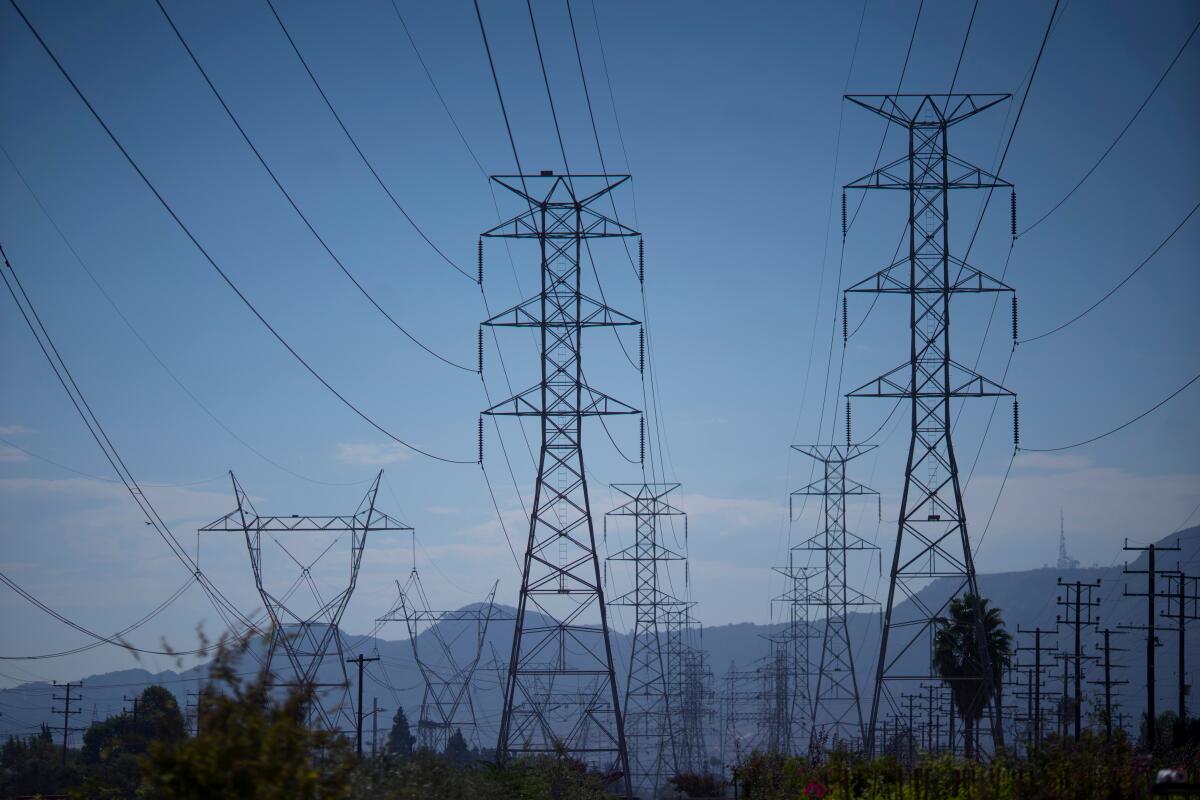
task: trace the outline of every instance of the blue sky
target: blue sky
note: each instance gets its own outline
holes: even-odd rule
[[[573,7],[600,140],[609,170],[633,172],[633,189],[618,194],[622,217],[646,234],[648,301],[667,479],[681,482],[680,503],[690,514],[691,591],[707,624],[766,619],[788,539],[787,492],[808,480],[810,466],[787,445],[840,435],[839,394],[898,364],[906,356],[904,302],[883,297],[847,347],[839,391],[840,339],[829,344],[842,287],[888,263],[904,221],[899,198],[868,196],[842,251],[837,186],[871,171],[883,121],[841,101],[842,92],[895,92],[917,3],[632,3],[575,1]],[[195,547],[195,528],[233,508],[227,473],[232,468],[264,514],[351,512],[376,469],[387,470],[380,505],[416,527],[418,562],[436,602],[451,607],[479,598],[497,577],[502,600],[512,601],[520,582],[478,467],[437,463],[397,448],[338,403],[271,338],[180,233],[79,102],[8,5],[0,10],[0,142],[13,161],[0,158],[0,239],[89,400],[134,472],[147,488],[182,540]],[[476,415],[486,404],[477,379],[423,353],[370,307],[302,225],[223,113],[153,3],[27,4],[26,13],[148,175],[240,288],[330,382],[397,434],[448,458],[474,459]],[[471,365],[483,309],[478,290],[419,239],[366,170],[314,90],[265,3],[166,4],[173,18],[252,139],[335,253],[399,322],[442,356]],[[0,322],[0,429],[0,485],[4,572],[64,614],[105,632],[128,624],[169,595],[187,576],[129,501],[112,477],[8,298]],[[498,218],[485,177],[449,120],[387,0],[338,5],[280,0],[279,12],[349,128],[397,198],[440,249],[471,273],[478,235]],[[1194,41],[1122,142],[1075,196],[1014,246],[1008,279],[1020,295],[1023,334],[1044,332],[1091,304],[1147,255],[1197,202],[1200,47]],[[1200,224],[1193,219],[1127,286],[1073,327],[1017,349],[1006,383],[1021,394],[1023,445],[1048,448],[1093,436],[1145,410],[1197,372]],[[981,570],[1030,568],[1055,560],[1060,506],[1074,555],[1086,564],[1116,560],[1122,539],[1154,540],[1176,528],[1200,501],[1200,429],[1195,388],[1135,426],[1084,449],[1017,458],[978,558]],[[1193,3],[1062,4],[1003,172],[1017,186],[1022,226],[1056,203],[1114,139],[1197,22]],[[483,171],[512,172],[512,157],[471,5],[400,2],[404,20]],[[524,168],[563,168],[523,3],[481,4]],[[981,3],[956,88],[1020,95],[1050,13],[1050,2]],[[571,168],[600,168],[564,5],[542,0],[533,5]],[[985,439],[989,401],[967,407],[955,435],[961,463],[980,457],[966,495],[974,532],[981,533],[1011,457],[1010,410],[1002,403]],[[946,92],[959,53],[971,3],[926,0],[902,89]],[[400,536],[372,541],[345,627],[365,632],[411,565],[411,541]],[[981,352],[990,300],[968,297],[955,305],[955,351],[998,380],[1010,353],[1005,303]],[[0,653],[28,655],[82,643],[9,593],[0,595]],[[535,285],[537,264],[528,250],[489,242],[485,284],[493,311],[516,302]],[[896,518],[907,435],[889,423],[854,476],[881,490],[883,519]],[[640,407],[642,385],[608,332],[587,339],[589,381]],[[244,546],[231,539],[205,539],[200,562],[247,611],[256,605]],[[1017,110],[1014,100],[954,130],[954,151],[990,169]],[[605,485],[638,479],[595,424],[586,438],[596,512],[620,504]],[[188,644],[198,618],[218,627],[204,596],[194,589],[132,640]],[[619,246],[604,244],[595,253],[609,304],[641,318],[637,283]],[[5,666],[6,677],[63,677],[130,664],[129,655],[101,650],[70,658]],[[998,274],[1009,245],[1007,197],[997,196],[988,209],[971,261]],[[486,462],[509,533],[521,546],[521,504],[489,425]],[[130,331],[55,230],[55,223],[120,311],[172,372],[223,424],[285,471],[241,446],[188,397]],[[534,347],[515,331],[499,339],[514,391],[534,380]],[[534,470],[516,422],[500,423],[520,493],[529,495]],[[980,210],[981,193],[964,193],[952,208],[952,234],[961,253]],[[856,531],[888,548],[893,535],[872,504],[852,510]],[[865,436],[884,420],[890,403],[858,401],[854,429]],[[508,395],[490,337],[484,374],[494,398]],[[627,455],[637,453],[636,422],[614,421],[610,431]],[[876,590],[877,565],[857,563],[854,580]],[[809,509],[790,528],[794,540],[817,523]],[[900,136],[885,139],[884,159],[899,155]],[[851,300],[852,328],[870,303]],[[598,17],[612,91],[600,61]]]

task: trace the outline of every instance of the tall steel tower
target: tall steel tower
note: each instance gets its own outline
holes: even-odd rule
[[[241,533],[249,554],[256,587],[272,624],[265,663],[272,685],[298,688],[311,693],[310,710],[317,724],[333,732],[353,727],[349,707],[349,681],[339,625],[355,588],[368,533],[413,531],[375,507],[382,471],[377,475],[355,514],[335,516],[292,515],[288,516],[260,516],[236,478],[230,473],[237,509],[198,530],[205,532]],[[321,590],[313,575],[319,563],[349,533],[349,576],[345,587],[336,593]],[[268,554],[278,556],[279,563],[296,567],[297,577],[285,583],[267,576],[269,565],[264,557],[264,536]],[[326,545],[303,553],[294,540],[298,534],[306,534]],[[283,653],[291,676],[280,682],[277,655]],[[336,664],[341,680],[330,682],[326,665],[330,660]]]
[[[660,543],[659,518],[672,516],[687,516],[667,501],[667,496],[679,487],[679,483],[614,484],[613,488],[630,499],[606,516],[634,518],[635,541],[607,558],[611,561],[629,561],[634,563],[634,586],[632,590],[610,601],[610,605],[631,606],[635,615],[630,661],[625,687],[624,718],[633,788],[640,797],[654,797],[663,780],[676,772],[675,743],[673,712],[679,699],[668,696],[664,609],[679,603],[660,587],[660,564],[684,558]]]
[[[486,410],[484,414],[538,417],[541,424],[539,462],[497,749],[499,761],[525,754],[571,755],[603,774],[618,776],[625,795],[629,795],[628,760],[583,456],[582,423],[584,416],[640,413],[587,384],[582,365],[582,334],[585,328],[641,324],[581,292],[582,247],[587,240],[640,235],[595,209],[596,202],[630,179],[628,175],[557,175],[545,170],[539,175],[494,176],[492,181],[521,198],[527,209],[482,235],[535,241],[540,249],[540,293],[484,322],[489,326],[537,328],[540,334],[540,380],[534,386]]]
[[[846,291],[907,295],[909,303],[910,347],[908,361],[850,393],[847,397],[884,397],[910,400],[911,436],[867,739],[868,751],[872,751],[881,698],[887,701],[894,715],[901,713],[891,686],[894,681],[920,681],[939,677],[933,667],[933,637],[952,597],[979,594],[952,437],[951,399],[1012,396],[1010,391],[952,359],[950,301],[953,294],[1013,291],[1010,287],[950,254],[950,190],[1011,188],[1011,184],[949,153],[948,129],[1009,98],[1000,94],[897,94],[893,95],[846,95],[846,99],[905,129],[908,153],[847,185],[846,189],[887,189],[907,192],[909,254]],[[977,667],[956,679],[975,682],[990,700],[993,743],[1003,743],[1001,721],[995,705],[994,671],[988,660],[982,615],[976,615]],[[935,578],[951,578],[936,595],[917,592]],[[908,604],[898,610],[897,591]]]
[[[875,491],[847,477],[846,462],[874,449],[874,445],[792,445],[794,449],[818,461],[822,469],[822,477],[793,492],[792,496],[817,496],[823,498],[821,530],[794,549],[823,553],[824,584],[814,592],[813,605],[824,610],[822,643],[813,697],[811,723],[814,742],[822,742],[833,748],[843,747],[853,741],[865,741],[862,712],[848,623],[848,609],[876,605],[875,601],[847,584],[847,557],[850,552],[876,550],[876,546],[849,532],[846,526],[846,497],[877,495]]]

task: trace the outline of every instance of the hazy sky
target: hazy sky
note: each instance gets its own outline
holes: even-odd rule
[[[809,479],[811,465],[787,445],[843,436],[840,395],[907,358],[905,303],[884,296],[842,354],[838,290],[888,264],[905,221],[901,197],[868,196],[842,251],[837,186],[871,171],[885,124],[841,99],[843,92],[895,92],[918,5],[912,3],[638,3],[574,1],[572,9],[607,168],[634,173],[633,189],[617,196],[623,219],[646,234],[646,293],[665,447],[652,444],[690,517],[691,591],[704,622],[766,621],[789,538],[787,493]],[[386,469],[381,508],[417,527],[417,560],[435,604],[454,607],[479,598],[498,577],[501,599],[512,602],[520,581],[478,466],[437,463],[394,446],[335,400],[264,330],[162,211],[6,3],[0,10],[0,139],[12,162],[0,157],[0,240],[99,418],[180,539],[195,548],[197,526],[232,510],[231,468],[264,514],[351,513],[376,469]],[[476,376],[437,361],[398,332],[358,293],[292,211],[232,126],[152,1],[21,4],[73,77],[198,238],[271,322],[335,387],[398,435],[447,458],[474,459],[477,412],[487,405]],[[477,235],[517,206],[489,189],[483,173],[515,169],[471,4],[400,2],[405,21],[471,151],[457,135],[388,0],[337,4],[278,0],[280,13],[334,104],[398,201],[451,259],[473,274]],[[334,252],[394,318],[441,356],[472,366],[478,322],[486,316],[477,288],[433,252],[386,198],[325,108],[265,3],[181,3],[165,5],[252,139]],[[113,478],[7,296],[0,319],[0,521],[4,572],[60,612],[105,633],[124,627],[165,599],[188,577]],[[1151,252],[1199,201],[1200,43],[1193,42],[1136,123],[1082,189],[1013,247],[1007,280],[1019,290],[1023,335],[1042,333],[1087,308]],[[1050,448],[1099,434],[1145,410],[1197,373],[1200,223],[1195,218],[1109,301],[1063,332],[1018,348],[1005,382],[1021,395],[1023,445]],[[1055,560],[1061,507],[1073,555],[1086,564],[1118,560],[1122,539],[1155,540],[1179,526],[1200,500],[1199,386],[1141,422],[1084,449],[1017,457],[977,561],[982,572],[1035,567]],[[1057,203],[1104,151],[1149,92],[1200,16],[1195,3],[1063,3],[1002,172],[1017,185],[1022,228]],[[953,130],[952,150],[991,170],[1004,144],[1053,4],[981,2],[956,89],[1014,93],[1015,99]],[[524,3],[481,3],[523,167],[563,169]],[[564,3],[539,0],[533,6],[571,169],[600,170]],[[1012,454],[1010,409],[1002,402],[984,439],[991,401],[972,402],[954,433],[964,476],[981,452],[966,494],[973,534],[981,535]],[[963,42],[970,2],[924,1],[903,90],[946,92]],[[882,524],[873,502],[852,510],[855,531],[890,548],[907,444],[904,413],[895,415],[853,475],[881,491]],[[408,536],[372,539],[345,628],[362,633],[387,609],[412,559]],[[955,300],[955,357],[999,381],[1011,349],[1006,298],[980,351],[990,298]],[[0,592],[0,655],[38,654],[87,643],[7,590]],[[495,312],[535,287],[538,264],[529,248],[487,245],[486,298]],[[605,392],[641,407],[643,387],[608,330],[586,337],[587,378]],[[257,606],[244,544],[229,536],[200,542],[200,563],[247,612]],[[640,479],[597,424],[588,423],[586,444],[596,515],[620,503],[606,484]],[[194,588],[130,640],[190,644],[196,622],[220,629],[205,596]],[[0,679],[65,678],[133,663],[108,647],[69,658],[5,664]],[[620,245],[603,243],[594,252],[609,304],[642,318],[636,281]],[[489,424],[485,460],[509,534],[519,549],[526,533],[518,494]],[[1007,194],[991,202],[970,260],[998,275],[1010,244]],[[535,348],[522,331],[499,333],[513,391],[534,381]],[[499,423],[518,485],[528,501],[534,469],[518,423]],[[974,229],[984,193],[955,195],[951,231],[960,255]],[[73,255],[70,246],[144,341],[195,398],[266,461],[217,425],[148,352]],[[854,407],[855,434],[863,438],[883,422],[892,403],[861,400]],[[490,337],[484,374],[493,399],[510,394]],[[609,431],[627,455],[637,454],[636,421],[617,420]],[[879,564],[858,561],[852,580],[876,592]],[[317,572],[332,587],[346,566],[340,549]],[[817,524],[810,506],[789,529],[795,542]],[[869,311],[870,296],[851,299],[851,328]],[[882,158],[900,155],[901,137],[892,132]],[[600,60],[598,19],[613,93]]]

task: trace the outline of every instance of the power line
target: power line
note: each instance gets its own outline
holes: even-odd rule
[[[1110,290],[1091,305],[1075,316],[1052,329],[1038,335],[1019,340],[1018,345],[1038,340],[1047,337],[1064,329],[1084,317],[1108,299],[1120,289],[1154,258],[1163,247],[1171,241],[1174,237],[1200,208],[1200,201],[1187,214],[1183,219],[1152,251],[1148,256],[1144,259],[1128,274]]]
[[[73,621],[50,607],[19,585],[4,573],[0,571],[0,581],[30,603],[60,622],[94,639],[99,643],[106,643],[133,652],[157,655],[180,656],[193,656],[204,655],[213,648],[202,648],[192,651],[155,650],[136,647],[120,640],[120,638],[103,636]],[[47,656],[37,656],[32,658],[52,657],[60,654],[51,654]],[[6,660],[15,660],[14,657],[0,657]]]
[[[446,255],[421,228],[403,207],[392,192],[386,185],[345,124],[302,54],[271,0],[266,0],[268,6],[295,54],[332,115],[364,164],[397,209],[418,234],[438,255],[444,262],[468,279],[474,281],[473,277]]]
[[[1167,77],[1200,28],[1200,23],[1196,24],[1154,86],[1116,137],[1104,151],[1098,159],[1066,194],[1037,220],[1019,232],[1019,236],[1023,236],[1035,228],[1056,211],[1086,182],[1118,144],[1152,99]]]
[[[232,630],[227,614],[231,614],[252,631],[256,628],[255,624],[239,611],[209,579],[187,553],[139,485],[94,413],[54,343],[0,243],[0,257],[5,268],[0,268],[0,275],[45,358],[89,432],[145,517],[146,524],[151,526],[181,563],[201,584],[212,601],[217,612]]]
[[[209,76],[178,27],[160,0],[155,0],[156,4],[182,46],[218,102],[271,180],[315,239],[343,273],[376,310],[407,338],[431,356],[448,365],[473,374],[474,369],[442,356],[416,337],[387,312],[334,252],[281,182]]]
[[[1164,405],[1200,379],[1200,372],[1166,397],[1144,412],[1106,432],[1075,443],[1051,448],[1033,448],[1021,447],[1022,450],[1032,452],[1056,452],[1071,449],[1092,443],[1116,433],[1146,417]]]
[[[319,480],[296,472],[271,458],[247,442],[218,417],[177,375],[158,354],[123,311],[86,263],[6,149],[0,143],[0,152],[5,156],[13,170],[77,263],[131,333],[153,359],[193,403],[219,427],[238,443],[265,462],[294,477],[317,485],[338,486],[360,485],[366,481],[357,481],[344,483]],[[74,473],[104,481],[113,480],[90,475],[25,450],[29,455]],[[152,486],[160,484],[142,484]]]
[[[339,401],[372,427],[401,446],[432,459],[447,463],[460,464],[475,463],[472,459],[455,459],[443,457],[409,443],[382,426],[355,405],[315,370],[283,336],[274,328],[208,252],[143,171],[85,95],[15,0],[8,0],[56,67],[114,144],[177,225],[226,284],[259,321],[290,354]]]
[[[118,640],[145,624],[158,615],[172,604],[187,591],[196,580],[193,576],[189,576],[182,585],[165,600],[138,620],[115,633],[112,638]],[[96,635],[96,641],[90,644],[63,651],[42,654],[17,656],[11,655],[0,655],[0,660],[9,661],[42,660],[73,655],[93,649],[103,644],[113,643]],[[22,590],[20,594],[41,609],[45,610],[41,604]],[[131,649],[123,643],[119,646]],[[74,623],[68,623],[73,627],[78,628]],[[4,580],[8,584],[9,578]]]

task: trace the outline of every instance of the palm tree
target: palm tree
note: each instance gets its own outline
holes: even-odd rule
[[[988,692],[983,680],[982,661],[977,633],[977,620],[982,618],[991,673],[991,684],[999,700],[1003,669],[1010,664],[1012,637],[1005,629],[1000,609],[988,607],[988,600],[966,592],[963,597],[952,599],[948,607],[949,617],[938,618],[934,640],[934,666],[938,673],[951,687],[954,708],[964,724],[966,757],[974,759],[978,723],[988,703]]]

